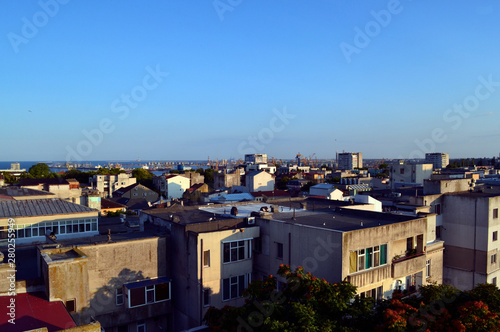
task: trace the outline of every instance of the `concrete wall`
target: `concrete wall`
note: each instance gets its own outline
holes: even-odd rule
[[[274,177],[270,174],[266,172],[261,172],[253,176],[246,176],[246,186],[250,192],[265,191],[270,191],[274,190],[274,183],[275,185]]]
[[[452,193],[468,191],[471,187],[470,188],[471,183],[471,179],[451,179],[443,180],[426,179],[424,182],[424,195],[431,195],[448,193]]]

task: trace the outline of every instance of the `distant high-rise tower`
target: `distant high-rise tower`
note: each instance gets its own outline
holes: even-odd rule
[[[426,163],[432,163],[435,170],[438,169],[446,168],[447,165],[448,167],[449,161],[449,154],[447,153],[426,153],[425,158]]]
[[[352,170],[356,168],[362,168],[363,166],[363,160],[362,153],[358,152],[359,153],[339,153],[338,156],[338,168],[344,170]]]

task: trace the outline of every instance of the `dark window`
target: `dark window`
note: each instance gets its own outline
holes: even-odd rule
[[[76,310],[75,303],[75,299],[71,299],[73,300],[67,300],[65,305],[68,311],[68,312],[72,313],[70,312],[75,312]]]
[[[123,326],[119,326],[117,330],[119,332],[128,332],[128,326],[126,325],[121,325]]]
[[[494,208],[496,209],[493,209],[493,218],[496,219],[498,218],[498,208]]]
[[[166,300],[170,299],[170,283],[161,283],[163,284],[159,284],[155,285],[155,301],[157,302]]]
[[[442,214],[441,213],[441,204],[436,204],[435,207],[435,213],[438,215]]]
[[[400,170],[400,174],[404,174],[405,171],[404,168],[401,168]]]
[[[497,241],[498,239],[498,233],[499,232],[495,231],[493,233],[493,241]]]
[[[249,274],[243,274],[245,275],[236,276],[224,279],[223,280],[223,300],[227,300],[235,298],[241,297],[244,289],[248,286],[249,280]]]
[[[204,288],[203,291],[203,304],[206,308],[206,306],[210,306],[210,289],[208,288]]]
[[[145,291],[144,287],[140,287],[138,288],[132,289],[128,292],[130,292],[130,306],[132,307],[146,304]]]
[[[209,267],[210,265],[210,250],[207,250],[203,252],[203,263],[204,267]]]
[[[496,286],[497,284],[497,277],[493,277],[495,278],[492,278],[492,284]]]
[[[282,259],[283,259],[283,244],[281,243],[276,243],[277,245],[277,258]]]
[[[262,239],[259,237],[254,239],[255,251],[261,253],[262,251]]]

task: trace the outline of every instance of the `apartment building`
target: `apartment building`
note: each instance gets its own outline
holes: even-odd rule
[[[273,175],[264,171],[253,171],[246,174],[245,177],[246,188],[247,188],[249,192],[270,191],[274,190],[275,182]]]
[[[425,156],[425,162],[428,163],[433,164],[433,166],[434,170],[446,168],[447,165],[448,167],[449,161],[449,154],[447,153],[426,153]]]
[[[159,176],[153,177],[153,184],[162,194],[166,199],[170,201],[174,199],[181,199],[184,193],[190,186],[191,181],[189,178],[179,175],[170,175],[166,174]]]
[[[430,217],[412,217],[340,208],[320,210],[316,201],[316,212],[289,209],[284,212],[278,207],[279,213],[274,213],[271,219],[257,218],[261,231],[260,240],[255,244],[254,267],[254,277],[259,278],[276,272],[280,264],[287,264],[293,266],[302,266],[317,277],[324,278],[329,282],[339,282],[345,279],[357,287],[357,292],[360,297],[389,298],[395,290],[415,290],[418,286],[433,282],[442,283],[442,266],[443,242],[435,239],[434,226],[435,221]]]
[[[226,305],[239,306],[243,304],[242,292],[252,280],[253,266],[253,253],[252,246],[255,239],[259,237],[259,226],[238,215],[237,206],[225,206],[225,213],[214,213],[201,210],[196,207],[191,207],[167,209],[156,209],[144,211],[142,216],[143,220],[167,229],[170,235],[170,251],[172,259],[169,260],[172,272],[172,282],[175,286],[172,290],[172,298],[174,309],[174,330],[183,330],[200,326],[204,316],[210,306],[221,308]]]
[[[121,188],[129,186],[136,183],[136,179],[130,174],[125,173],[121,173],[116,175],[95,175],[89,178],[89,182],[91,185],[92,189],[97,189],[102,197],[106,198],[113,197],[113,192]]]
[[[471,289],[480,283],[487,283],[498,284],[500,276],[500,242],[498,238],[500,227],[499,209],[500,205],[500,193],[472,192],[447,193],[442,199],[442,223],[441,238],[446,242],[446,252],[444,256],[444,281],[451,284],[460,289],[465,290]]]
[[[248,164],[266,164],[268,163],[268,159],[267,154],[246,154],[245,157],[245,163]]]
[[[433,167],[432,164],[396,164],[390,165],[390,182],[391,188],[405,187],[412,186],[422,186],[425,179],[430,179],[433,171]]]
[[[362,168],[363,166],[363,159],[362,154],[363,153],[360,152],[356,153],[339,153],[337,157],[338,159],[338,169],[345,170],[352,170],[356,168]]]
[[[19,187],[24,188],[36,190],[40,190],[52,193],[58,198],[75,203],[79,204],[82,193],[80,186],[78,181],[74,179],[52,178],[46,178],[42,179],[21,179],[19,182]]]

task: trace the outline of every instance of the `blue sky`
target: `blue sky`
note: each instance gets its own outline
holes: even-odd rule
[[[335,158],[335,151],[361,151],[366,158],[402,158],[423,156],[424,152],[449,152],[451,158],[497,156],[500,148],[495,144],[500,136],[500,3],[493,1],[394,1],[308,0],[280,1],[218,0],[214,1],[72,1],[43,0],[39,2],[3,1],[0,5],[0,81],[2,122],[0,160],[53,160],[202,159],[241,158],[244,153],[259,152],[280,158],[293,158],[298,152],[320,158]]]

